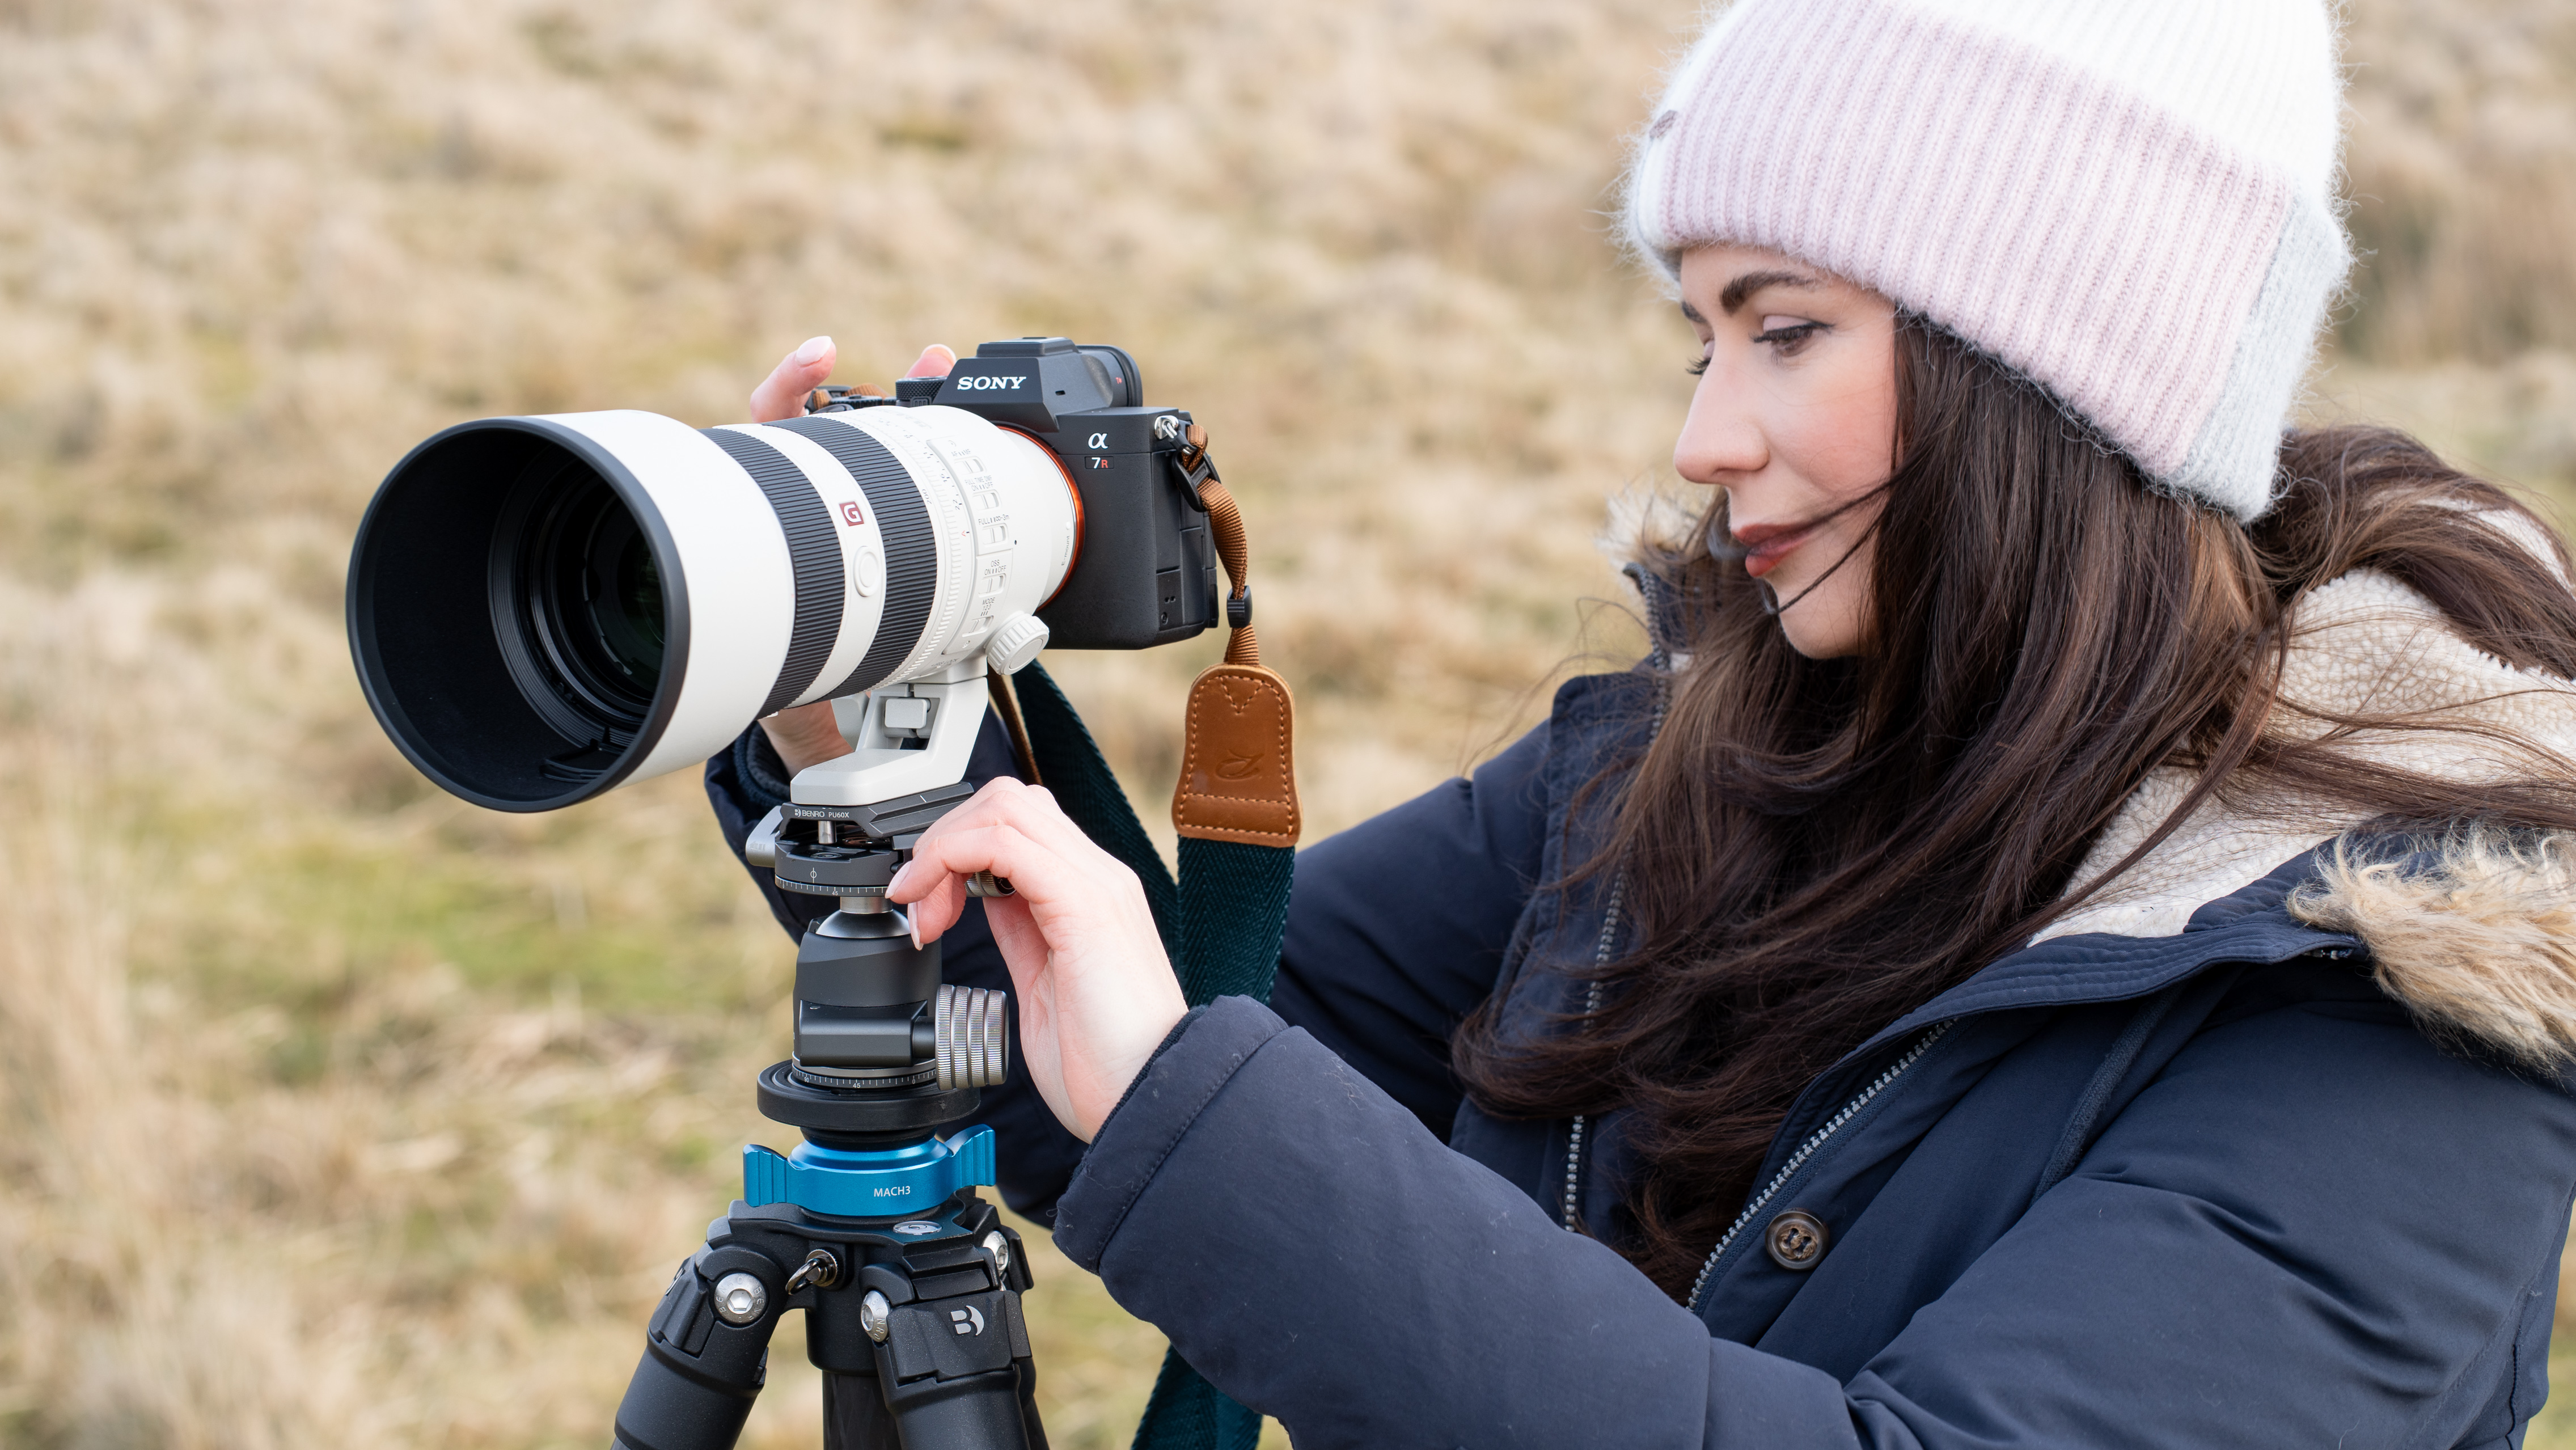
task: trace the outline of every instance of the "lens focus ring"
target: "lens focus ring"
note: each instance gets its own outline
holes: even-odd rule
[[[939,579],[938,549],[930,513],[914,475],[876,438],[858,428],[825,416],[809,416],[765,425],[801,435],[831,452],[858,485],[876,517],[885,549],[884,610],[876,635],[854,673],[824,692],[831,697],[852,694],[882,685],[913,651],[930,621]]]
[[[943,1090],[1001,1085],[1008,1074],[1007,997],[1004,992],[945,984],[939,987],[934,1006],[938,1085]]]

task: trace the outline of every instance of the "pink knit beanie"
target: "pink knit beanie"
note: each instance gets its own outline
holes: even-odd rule
[[[1714,21],[1681,63],[1632,160],[1626,216],[1633,243],[1674,276],[1684,248],[1719,241],[1774,248],[1861,283],[1950,330],[2036,381],[2130,455],[2154,483],[2252,521],[2271,504],[2278,442],[2328,307],[2350,263],[2335,198],[2339,97],[2332,23],[2320,0],[1740,0]]]

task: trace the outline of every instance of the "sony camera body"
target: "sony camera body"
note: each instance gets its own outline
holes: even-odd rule
[[[984,343],[942,379],[908,379],[897,383],[893,404],[954,407],[1035,439],[1059,458],[1079,498],[1077,562],[1059,590],[1037,613],[1056,648],[1140,649],[1187,639],[1218,622],[1216,563],[1203,512],[1185,483],[1177,487],[1173,462],[1191,417],[1185,410],[1143,406],[1139,370],[1123,348],[1034,337]],[[882,405],[888,401],[828,389],[835,399],[823,409]]]

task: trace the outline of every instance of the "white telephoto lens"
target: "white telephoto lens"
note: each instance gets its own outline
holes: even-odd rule
[[[349,575],[349,624],[360,675],[379,720],[413,763],[450,792],[499,810],[545,811],[708,758],[762,714],[924,677],[977,654],[1002,626],[1037,611],[1062,584],[1080,551],[1080,496],[1053,452],[1033,439],[955,408],[886,406],[702,431],[648,412],[615,411],[493,419],[453,427],[422,444],[389,474],[361,526]]]

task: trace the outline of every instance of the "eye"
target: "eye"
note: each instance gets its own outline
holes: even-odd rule
[[[1704,352],[1686,364],[1686,370],[1688,374],[1695,377],[1704,375],[1711,363],[1711,358],[1708,353]]]
[[[1829,324],[1785,316],[1765,316],[1762,320],[1764,330],[1751,340],[1757,344],[1773,345],[1784,355],[1793,355],[1817,334],[1828,329]]]

